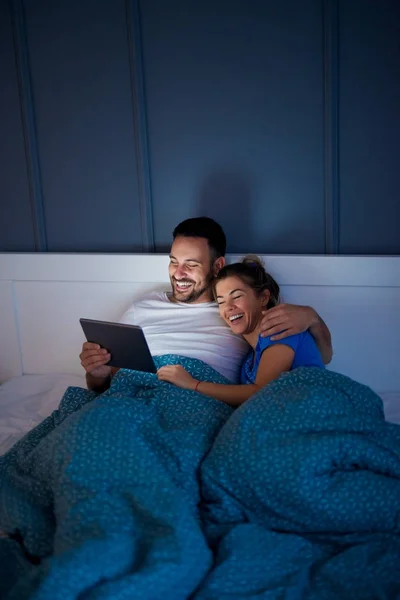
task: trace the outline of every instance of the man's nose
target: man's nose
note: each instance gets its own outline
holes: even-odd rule
[[[186,272],[184,266],[180,265],[178,265],[174,274],[175,278],[180,279],[184,278],[186,276]]]

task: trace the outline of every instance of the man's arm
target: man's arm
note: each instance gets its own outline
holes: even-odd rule
[[[315,323],[311,325],[308,329],[310,333],[313,337],[316,343],[321,354],[322,359],[325,365],[329,364],[331,362],[333,355],[333,351],[330,332],[326,324],[320,316],[311,307],[311,309],[315,314]]]
[[[101,393],[107,390],[110,386],[112,378],[119,369],[115,367],[111,367],[107,365],[111,357],[110,353],[105,349],[100,347],[100,345],[88,342],[84,342],[80,356],[81,364],[86,372],[86,382],[88,389]],[[133,303],[124,314],[122,318],[119,322],[126,324],[134,324],[134,305]]]
[[[86,372],[86,381],[88,389],[100,393],[102,393],[107,390],[110,386],[112,378],[119,369],[111,366],[111,370],[110,374],[104,377],[94,376],[92,373]]]
[[[82,347],[82,351],[80,355],[81,363],[86,372],[86,381],[88,389],[101,393],[107,390],[110,386],[111,380],[113,376],[119,369],[115,367],[111,367],[107,365],[111,357],[107,350],[101,348],[98,344],[94,344],[89,342],[85,342]]]
[[[333,354],[330,331],[324,321],[312,307],[287,304],[282,304],[267,310],[262,320],[260,328],[260,332],[263,337],[270,336],[272,340],[280,340],[292,335],[300,333],[308,330],[315,340],[322,357],[324,364],[329,364],[332,359]]]

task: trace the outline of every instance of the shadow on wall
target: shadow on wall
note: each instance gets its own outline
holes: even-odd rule
[[[243,249],[251,247],[254,234],[252,230],[251,221],[252,200],[249,182],[246,177],[235,172],[227,170],[220,170],[207,177],[198,190],[196,198],[197,207],[195,216],[206,216],[214,219],[222,225],[227,237],[227,253],[242,253]]]
[[[222,225],[227,237],[227,252],[237,254],[253,253],[258,254],[280,254],[285,255],[298,254],[308,247],[310,231],[305,232],[301,225],[303,221],[301,215],[302,209],[300,204],[296,203],[288,216],[286,208],[273,200],[276,195],[273,190],[267,190],[261,216],[258,210],[256,215],[250,178],[231,170],[227,169],[216,171],[209,175],[204,181],[197,192],[195,199],[196,212],[192,216],[205,216],[212,217]],[[316,254],[321,252],[312,252]]]

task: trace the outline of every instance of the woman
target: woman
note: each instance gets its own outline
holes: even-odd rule
[[[288,371],[300,366],[309,366],[325,368],[320,353],[312,336],[308,331],[287,337],[279,341],[273,341],[268,337],[263,338],[259,335],[260,323],[264,312],[279,303],[279,287],[275,280],[267,273],[258,257],[248,256],[242,262],[225,266],[219,273],[213,284],[214,295],[218,304],[220,315],[237,335],[241,335],[247,341],[251,348],[241,368],[239,385],[219,384],[196,380],[180,365],[171,365],[160,368],[157,373],[160,380],[167,381],[185,389],[192,389],[205,395],[213,397],[232,406],[240,405],[268,383],[279,377],[281,373]]]

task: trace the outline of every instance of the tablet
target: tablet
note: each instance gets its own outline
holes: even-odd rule
[[[155,374],[157,370],[152,357],[145,337],[142,328],[138,326],[118,323],[81,318],[80,322],[85,335],[88,342],[96,343],[109,351],[111,358],[107,365],[116,367],[148,372]]]

